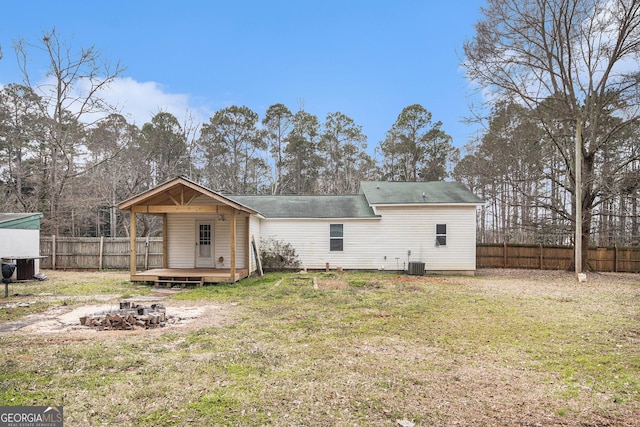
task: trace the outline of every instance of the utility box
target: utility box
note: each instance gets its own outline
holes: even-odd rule
[[[425,263],[423,262],[417,262],[413,261],[408,263],[408,275],[424,276],[425,272]]]

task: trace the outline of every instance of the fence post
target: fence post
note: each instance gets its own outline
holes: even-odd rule
[[[540,263],[539,269],[542,270],[543,270],[543,246],[541,242],[539,245],[539,265]]]
[[[149,248],[149,238],[148,234],[145,238],[145,245],[144,264],[144,269],[146,270],[150,269],[148,268]]]
[[[104,243],[104,236],[101,236],[100,239],[99,258],[99,270],[102,270],[103,268],[103,263]]]
[[[56,260],[57,256],[56,251],[56,236],[54,235],[52,235],[52,269],[55,270],[56,268]]]
[[[507,244],[506,240],[503,244],[503,268],[505,268],[506,270],[508,263],[507,265],[508,260],[507,249]]]
[[[617,272],[618,270],[618,248],[617,244],[614,244],[614,272]]]

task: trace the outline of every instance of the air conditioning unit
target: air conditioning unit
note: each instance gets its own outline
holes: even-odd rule
[[[408,275],[424,276],[425,272],[425,263],[423,262],[409,262],[408,265]]]

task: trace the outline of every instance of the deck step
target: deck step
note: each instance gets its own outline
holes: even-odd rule
[[[184,288],[188,285],[195,285],[199,287],[203,286],[204,281],[203,277],[184,277],[176,276],[172,277],[160,276],[155,282],[155,287],[159,287],[160,285],[164,284],[168,287],[179,284]]]

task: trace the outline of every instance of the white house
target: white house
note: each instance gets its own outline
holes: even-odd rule
[[[44,215],[40,213],[0,213],[0,258],[3,262],[15,264],[17,265],[13,278],[15,280],[31,280],[35,274],[39,274],[40,250],[40,221]]]
[[[332,268],[375,270],[406,270],[410,263],[423,265],[427,272],[473,274],[475,270],[476,226],[476,209],[483,201],[457,182],[362,182],[359,194],[334,196],[311,196],[225,195],[205,188],[181,176],[122,203],[118,207],[132,212],[132,219],[136,213],[163,215],[164,270],[181,269],[180,274],[186,274],[188,270],[199,270],[201,282],[216,281],[212,271],[222,274],[226,281],[238,280],[254,271],[256,266],[253,242],[271,238],[291,244],[306,269],[325,269],[327,264]],[[147,273],[138,273],[135,246],[132,242],[131,280],[148,280]],[[166,270],[166,282],[172,277],[186,277]],[[131,235],[135,235],[135,221],[132,221]],[[161,272],[154,272],[155,276],[160,277]]]
[[[460,184],[451,182],[362,182],[359,194],[340,196],[229,196],[234,200],[256,210],[261,217],[256,231],[262,239],[272,238],[292,244],[304,267],[311,269],[322,269],[327,265],[352,269],[406,270],[409,262],[423,262],[428,272],[451,272],[472,274],[475,270],[476,224],[476,208],[482,201]]]

